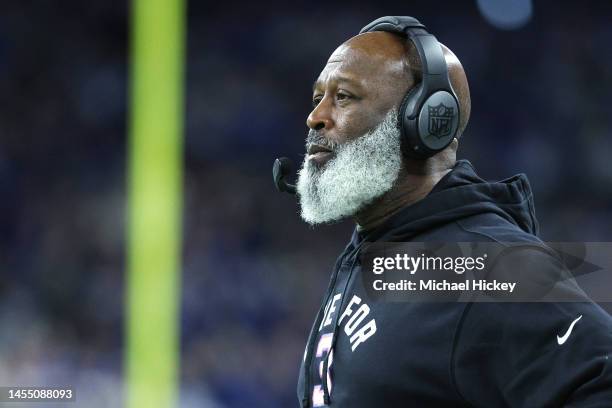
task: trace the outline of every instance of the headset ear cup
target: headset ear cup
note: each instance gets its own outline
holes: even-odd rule
[[[439,90],[428,96],[423,103],[416,122],[418,128],[419,142],[421,147],[421,151],[429,156],[431,156],[446,148],[452,141],[456,135],[459,122],[459,105],[455,96],[446,90]]]
[[[402,102],[399,114],[401,122],[402,144],[402,152],[406,157],[423,160],[429,158],[445,148],[451,143],[457,132],[460,112],[458,103],[454,95],[444,90],[437,91],[425,98],[419,106],[413,107],[413,98],[419,99],[419,87],[414,87],[406,96]],[[416,114],[410,115],[411,111]]]
[[[414,158],[420,158],[418,152],[419,146],[418,141],[419,139],[417,122],[419,115],[417,114],[415,119],[409,119],[410,113],[406,111],[408,108],[412,99],[417,96],[420,85],[418,85],[410,89],[403,98],[398,111],[398,122],[401,132],[401,149],[404,156]],[[421,109],[417,109],[417,113]]]

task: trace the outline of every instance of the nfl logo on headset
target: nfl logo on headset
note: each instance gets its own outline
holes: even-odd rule
[[[429,121],[428,131],[430,135],[439,139],[449,135],[452,129],[452,122],[454,114],[454,110],[453,107],[448,107],[441,103],[438,105],[433,107],[428,105]]]

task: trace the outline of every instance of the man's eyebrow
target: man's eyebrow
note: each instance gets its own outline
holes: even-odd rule
[[[359,81],[353,78],[345,76],[336,76],[338,77],[333,77],[332,80],[333,81],[340,83],[341,82],[345,82],[355,86],[360,87],[361,85]],[[315,90],[320,83],[319,79],[314,81],[313,86],[313,91]]]

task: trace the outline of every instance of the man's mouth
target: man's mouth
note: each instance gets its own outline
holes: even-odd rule
[[[310,144],[307,150],[307,159],[315,162],[319,166],[323,165],[333,157],[333,151],[330,149],[321,145],[315,144]]]

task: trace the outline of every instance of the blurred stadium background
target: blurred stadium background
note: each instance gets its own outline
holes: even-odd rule
[[[275,192],[271,179],[272,159],[283,154],[301,161],[312,83],[335,47],[377,16],[399,14],[414,15],[459,56],[466,69],[472,93],[472,118],[460,146],[460,157],[470,159],[484,178],[499,179],[524,171],[532,181],[543,238],[552,241],[612,241],[612,72],[612,4],[608,1],[574,2],[532,1],[336,2],[298,0],[290,2],[193,2],[189,3],[186,91],[183,259],[182,273],[180,391],[182,407],[296,407],[295,384],[305,341],[335,258],[350,235],[351,222],[312,230],[299,220],[294,198]],[[78,391],[78,407],[122,406],[123,381],[126,202],[126,176],[129,4],[119,1],[6,1],[0,5],[0,385],[72,384]]]

